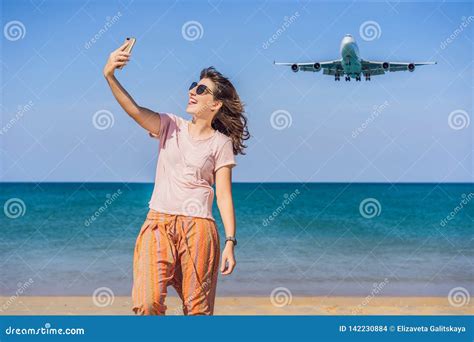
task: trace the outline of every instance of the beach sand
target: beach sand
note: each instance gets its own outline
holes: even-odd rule
[[[269,297],[217,297],[215,307],[215,315],[470,315],[474,314],[474,305],[473,301],[460,307],[451,306],[447,297],[375,297],[367,299],[362,297],[293,297],[290,302],[283,306],[279,307],[279,303],[272,304]],[[116,297],[103,304],[96,305],[90,296],[69,296],[65,297],[57,296],[22,296],[20,297],[0,297],[0,315],[132,315],[130,297]],[[178,297],[169,296],[166,301],[168,308],[167,315],[181,315]]]

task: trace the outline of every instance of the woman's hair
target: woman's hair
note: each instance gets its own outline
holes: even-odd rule
[[[231,82],[213,67],[209,67],[202,70],[200,75],[200,79],[206,78],[212,81],[215,85],[214,94],[214,98],[222,102],[222,106],[218,112],[214,117],[212,123],[212,127],[232,139],[233,145],[233,151],[235,155],[240,154],[245,154],[244,150],[247,146],[243,144],[244,141],[249,139],[250,137],[247,126],[247,119],[244,114],[244,105],[241,101],[237,92]]]

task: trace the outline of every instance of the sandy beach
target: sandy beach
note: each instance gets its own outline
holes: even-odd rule
[[[451,306],[447,297],[379,297],[368,299],[361,297],[293,297],[290,302],[281,303],[272,303],[269,297],[217,297],[216,302],[215,315],[469,315],[474,314],[474,303],[467,303],[460,307]],[[84,296],[69,296],[65,297],[57,296],[23,296],[21,297],[0,297],[0,315],[132,315],[130,297],[116,297],[103,303],[94,303],[92,297]],[[180,315],[179,302],[177,297],[167,297],[168,315]]]

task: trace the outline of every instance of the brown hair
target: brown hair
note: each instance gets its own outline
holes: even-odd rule
[[[242,103],[236,90],[228,78],[224,76],[213,67],[209,67],[202,70],[200,75],[200,79],[206,78],[212,81],[215,87],[213,94],[215,99],[222,101],[222,106],[218,112],[214,117],[212,123],[212,127],[232,139],[233,143],[233,151],[235,155],[240,154],[245,154],[244,150],[247,146],[242,143],[250,138],[247,125],[247,119],[244,114],[244,104]]]

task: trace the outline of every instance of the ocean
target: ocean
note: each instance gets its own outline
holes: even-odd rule
[[[461,287],[474,294],[474,184],[270,183],[234,183],[233,190],[237,224],[236,269],[231,276],[219,276],[217,295],[268,295],[277,288],[283,288],[293,295],[350,296],[367,296],[375,293],[388,296],[447,296],[452,289]],[[147,207],[154,184],[119,183],[0,183],[0,202],[4,210],[0,215],[0,295],[14,295],[21,287],[23,295],[90,295],[99,287],[109,287],[115,295],[130,295],[132,284],[132,262],[135,240],[148,211]],[[215,202],[214,211],[222,243],[225,235]],[[170,287],[170,295],[176,294]]]

